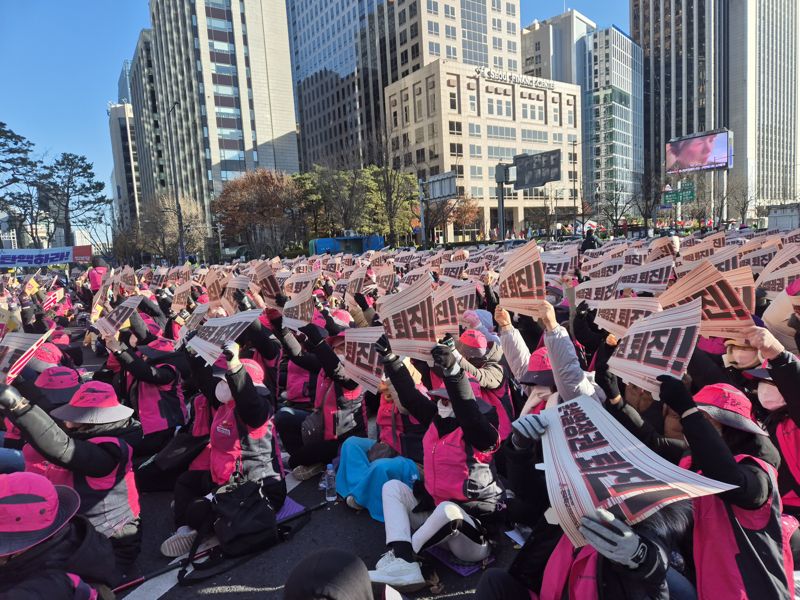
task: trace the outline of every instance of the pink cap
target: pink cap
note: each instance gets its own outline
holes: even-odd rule
[[[64,404],[69,401],[80,386],[80,379],[77,371],[71,368],[60,366],[55,366],[47,369],[40,374],[36,379],[35,384],[49,400],[55,404]]]
[[[34,358],[42,362],[54,365],[58,365],[62,361],[63,356],[59,348],[54,343],[46,342],[39,348],[38,348],[34,354]]]
[[[800,292],[800,279],[796,279],[787,286],[786,291],[789,296],[797,296]]]
[[[263,384],[265,376],[263,368],[254,360],[250,359],[242,359],[241,362],[251,379],[256,384]]]
[[[475,329],[469,329],[460,335],[459,342],[466,347],[477,349],[485,351],[489,345],[484,334]]]
[[[726,354],[725,340],[723,338],[711,337],[706,337],[701,335],[698,339],[697,348],[710,354],[721,355]]]
[[[533,385],[550,386],[554,385],[554,377],[552,371],[552,366],[546,346],[541,346],[532,353],[529,360],[528,371],[521,377],[520,382],[525,385]]]
[[[707,413],[717,421],[730,427],[759,435],[767,435],[766,431],[762,430],[752,419],[752,404],[743,392],[728,384],[718,383],[703,387],[694,397],[699,409]]]

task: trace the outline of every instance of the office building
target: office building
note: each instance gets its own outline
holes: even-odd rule
[[[138,173],[138,160],[135,133],[133,123],[133,109],[131,104],[110,104],[108,108],[109,128],[112,150],[114,167],[111,179],[115,220],[115,229],[124,231],[129,230],[138,223],[140,213],[139,200],[141,192]]]
[[[520,68],[519,0],[366,0],[358,4],[347,0],[295,0],[288,3],[294,79],[301,139],[301,158],[305,169],[317,164],[336,166],[368,163],[380,156],[385,137],[383,113],[385,87],[440,58],[475,66],[483,66],[518,73]]]
[[[175,192],[186,201],[196,201],[206,216],[207,224],[211,223],[211,200],[222,191],[223,183],[257,167],[295,173],[299,170],[285,3],[273,0],[150,0],[153,72],[163,155],[167,158],[166,175],[171,194]]]
[[[154,207],[157,196],[168,194],[166,165],[158,102],[156,98],[153,57],[152,29],[141,30],[130,66],[130,90],[134,119],[134,131],[137,145],[141,191],[140,204],[144,212],[150,212],[149,208]]]
[[[595,23],[579,12],[571,9],[563,14],[541,21],[536,21],[522,30],[522,40],[523,72],[528,75],[576,84],[585,89],[585,57],[587,53],[586,36],[597,28]]]
[[[632,38],[643,47],[646,145],[645,150],[645,170],[654,181],[664,182],[665,144],[672,139],[702,132],[726,128],[734,132],[734,166],[728,177],[728,194],[746,194],[756,203],[782,203],[799,196],[798,173],[800,158],[800,103],[797,73],[800,62],[800,5],[794,0],[630,0]],[[723,198],[722,179],[718,174],[711,177],[716,201]]]
[[[393,166],[416,174],[421,180],[448,171],[456,171],[459,195],[473,197],[481,206],[481,215],[476,223],[449,231],[449,240],[487,235],[498,226],[497,189],[495,170],[498,163],[511,163],[515,155],[536,153],[558,149],[562,151],[562,179],[538,188],[516,192],[507,187],[505,201],[505,220],[507,232],[548,227],[558,221],[570,223],[580,211],[578,189],[581,176],[581,139],[580,88],[575,85],[536,78],[439,59],[406,76],[386,89],[386,121],[391,124],[390,146]]]
[[[582,91],[583,139],[583,165],[582,198],[592,206],[608,201],[620,206],[628,204],[633,194],[639,193],[644,170],[642,155],[644,142],[642,50],[632,39],[616,27],[598,30],[595,23],[577,11],[570,10],[562,14],[542,21],[536,21],[522,31],[522,42],[524,70],[526,74],[579,85]]]

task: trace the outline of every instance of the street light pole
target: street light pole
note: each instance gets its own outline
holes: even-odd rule
[[[172,166],[173,176],[173,189],[177,220],[179,260],[179,264],[184,264],[186,260],[184,230],[183,217],[178,188],[177,173],[172,137],[172,122],[171,118],[174,111],[181,103],[176,100],[167,113],[167,126],[169,130],[169,141],[170,161]]]

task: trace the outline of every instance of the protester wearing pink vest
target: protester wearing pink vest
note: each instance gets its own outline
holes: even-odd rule
[[[396,388],[410,392],[398,394],[403,405],[422,425],[429,424],[423,440],[424,488],[415,485],[413,490],[402,481],[392,480],[384,484],[382,492],[387,545],[388,550],[369,574],[373,582],[391,585],[403,591],[412,591],[426,585],[420,567],[413,557],[429,547],[443,545],[461,561],[480,562],[489,555],[490,548],[478,519],[495,514],[503,494],[492,465],[492,455],[500,445],[497,410],[476,397],[470,381],[459,365],[451,346],[438,344],[432,352],[435,367],[444,375],[445,388],[431,391],[438,400],[436,405],[415,389],[410,375],[398,357],[392,352],[385,337],[376,343],[377,351],[383,355],[385,372]]]
[[[173,342],[160,337],[145,345],[136,346],[136,353],[114,338],[106,338],[106,345],[123,369],[123,378],[120,383],[124,388],[126,397],[134,409],[141,424],[144,436],[142,442],[135,450],[136,456],[150,456],[161,450],[173,435],[176,428],[186,423],[187,413],[180,373],[174,365],[166,363],[163,359],[174,352]]]
[[[798,522],[782,520],[782,505],[777,483],[776,468],[781,458],[766,433],[752,419],[752,405],[743,392],[727,384],[706,385],[693,398],[682,382],[667,376],[660,376],[662,400],[680,415],[691,454],[682,464],[714,479],[737,486],[729,492],[693,499],[695,517],[694,552],[698,598],[708,600],[721,598],[750,599],[784,599],[793,597],[793,564],[789,539]]]
[[[340,445],[350,436],[366,436],[366,407],[363,401],[361,387],[345,375],[340,358],[344,350],[343,331],[351,324],[329,318],[326,329],[312,323],[299,329],[306,339],[307,353],[292,333],[283,327],[282,320],[273,314],[272,318],[273,330],[281,341],[289,361],[303,361],[303,368],[317,373],[313,413],[286,405],[276,413],[275,423],[285,449],[290,455],[294,476],[301,480],[309,479],[320,472],[338,454]]]
[[[264,384],[264,370],[252,359],[240,360],[238,344],[231,342],[224,347],[225,375],[215,377],[214,391],[203,395],[203,401],[196,405],[201,409],[196,413],[193,434],[199,435],[209,434],[208,451],[200,454],[189,470],[178,477],[174,491],[174,508],[176,532],[161,544],[161,552],[169,557],[179,556],[188,551],[199,530],[205,528],[212,517],[207,495],[238,477],[261,483],[262,493],[277,513],[282,506],[287,493],[280,450],[273,421],[273,405],[270,391]],[[210,372],[201,359],[193,357],[192,370]],[[198,379],[207,379],[201,373]]]
[[[71,472],[71,486],[81,498],[81,514],[85,516],[97,530],[111,540],[119,568],[125,573],[138,555],[141,543],[139,498],[132,471],[132,448],[142,436],[139,424],[131,418],[133,413],[130,408],[120,405],[111,385],[100,382],[90,382],[82,385],[68,403],[54,410],[50,417],[37,406],[33,406],[14,389],[5,385],[0,388],[0,408],[18,427],[35,452],[24,453],[28,459],[35,461],[36,457]],[[59,469],[52,470],[43,465],[33,462],[26,465],[26,469],[49,476],[54,474],[59,483],[67,483]],[[57,426],[53,419],[62,421],[69,434]]]
[[[750,332],[750,341],[767,361],[762,368],[745,372],[759,381],[757,390],[759,403],[763,409],[769,412],[765,424],[772,440],[780,451],[782,460],[778,472],[778,481],[785,513],[800,516],[800,394],[800,361],[783,347],[781,343],[766,329],[755,327]]]

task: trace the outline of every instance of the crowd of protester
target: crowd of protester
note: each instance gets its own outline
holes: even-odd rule
[[[700,339],[683,380],[661,376],[660,398],[617,377],[607,364],[618,341],[595,323],[595,311],[569,293],[581,272],[534,318],[505,311],[493,285],[476,284],[477,308],[464,314],[461,334],[440,339],[427,362],[399,356],[385,335],[374,344],[385,374],[376,394],[365,390],[344,369],[344,334],[349,328],[382,325],[376,290],[357,294],[349,308],[335,292],[336,276],[322,274],[313,285],[316,305],[312,322],[292,330],[284,322],[282,295],[270,309],[250,290],[236,293],[237,310],[264,308],[238,338],[225,344],[219,359],[211,366],[186,343],[194,334],[180,331],[195,309],[210,300],[206,288],[197,283],[185,308],[173,311],[175,281],[154,285],[143,281],[99,299],[106,315],[129,296],[142,295],[138,308],[115,335],[101,335],[89,318],[110,267],[96,258],[90,267],[66,273],[52,270],[48,289],[31,290],[18,275],[3,275],[0,301],[19,316],[5,330],[50,335],[10,385],[0,385],[0,414],[4,422],[0,466],[0,598],[113,598],[113,589],[131,576],[143,542],[139,493],[171,490],[174,531],[160,546],[166,558],[186,555],[212,532],[214,494],[246,481],[270,511],[279,512],[287,497],[287,474],[304,481],[337,464],[336,490],[350,510],[364,511],[385,526],[386,547],[376,549],[371,571],[347,552],[329,550],[306,558],[286,580],[285,598],[371,598],[375,583],[410,593],[429,585],[419,560],[428,548],[443,547],[458,564],[485,564],[499,535],[521,524],[532,532],[509,566],[485,569],[474,596],[480,600],[628,598],[791,599],[794,593],[793,565],[800,555],[800,369],[800,323],[796,314],[784,320],[795,336],[777,335],[762,319],[771,303],[760,292],[752,325],[737,339]],[[673,503],[633,526],[605,509],[584,517],[580,529],[588,544],[576,549],[550,517],[541,441],[549,427],[542,410],[572,400],[599,403],[645,446],[668,461],[735,487],[724,493]],[[83,352],[97,352],[104,364],[94,372],[82,369]],[[45,310],[47,292],[62,288],[63,299]],[[397,265],[393,294],[402,275],[417,265]],[[582,251],[599,248],[596,238],[587,235]],[[793,282],[785,294],[800,295],[800,281]]]

